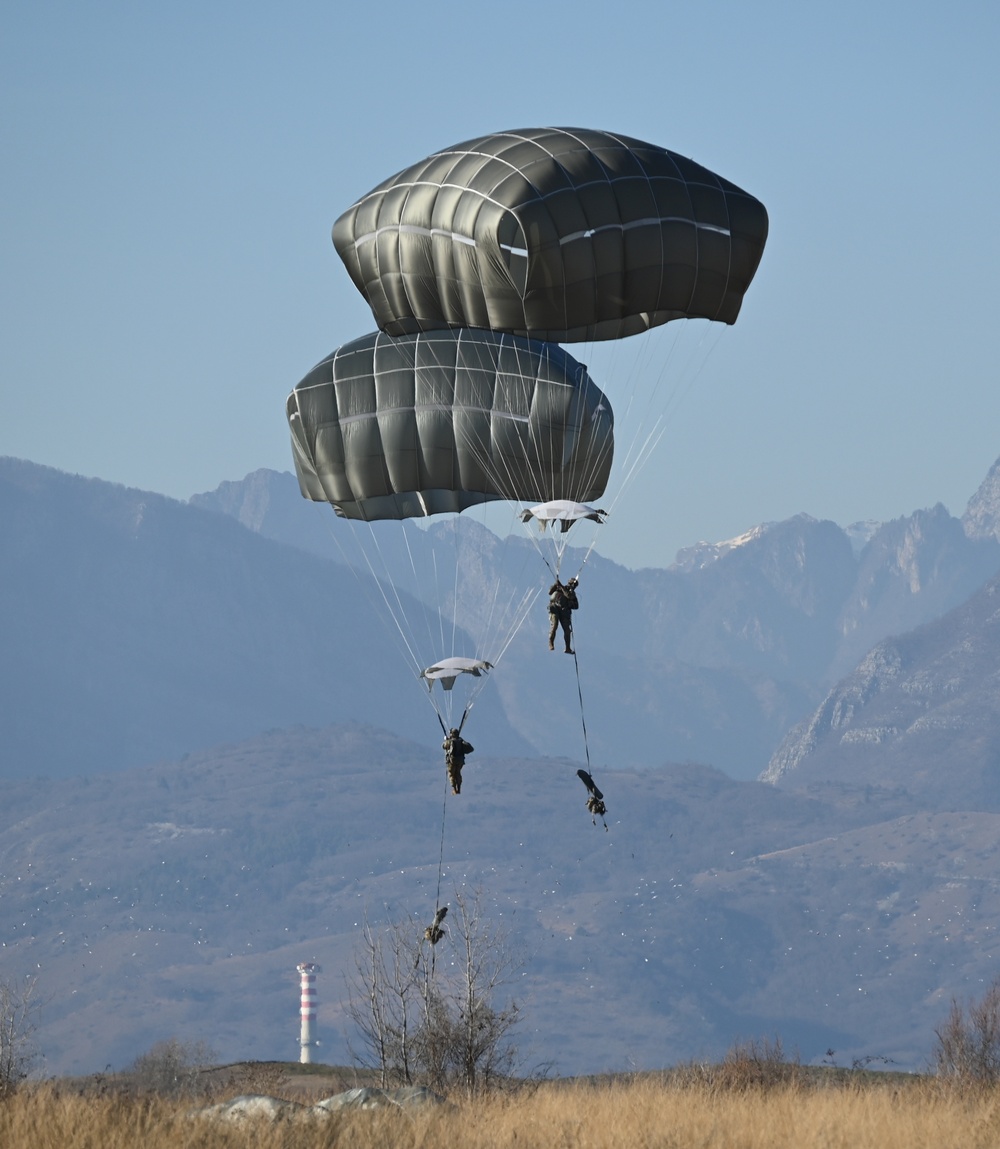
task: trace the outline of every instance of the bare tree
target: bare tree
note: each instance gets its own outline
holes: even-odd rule
[[[383,1085],[421,1081],[440,1089],[454,1081],[473,1093],[488,1088],[514,1068],[518,1056],[510,1035],[521,1014],[515,1001],[498,1004],[499,993],[521,963],[512,955],[507,932],[486,918],[482,890],[469,895],[456,891],[450,930],[423,928],[407,917],[376,928],[366,919],[356,953],[354,975],[349,979],[347,1012],[361,1038],[361,1051],[350,1050],[359,1063],[378,1070]],[[436,928],[445,916],[439,911]]]
[[[35,1043],[36,1013],[39,1003],[37,995],[37,977],[29,977],[19,980],[5,977],[0,980],[0,1098],[10,1095],[29,1074],[38,1056]]]
[[[934,1067],[940,1076],[954,1080],[963,1085],[991,1085],[1000,1081],[1000,975],[992,981],[981,999],[970,1001],[966,1007],[953,997],[948,1018],[935,1032],[937,1043],[934,1056]]]
[[[454,1020],[449,1000],[438,987],[436,978],[427,977],[428,971],[425,967],[422,995],[422,1018],[416,1037],[416,1050],[422,1081],[434,1089],[445,1090],[453,1073],[456,1045]]]
[[[517,1051],[511,1040],[511,1032],[519,1020],[520,1008],[514,1000],[499,1006],[495,998],[522,964],[511,949],[508,930],[483,916],[483,890],[477,889],[470,896],[456,891],[453,934],[458,963],[454,994],[457,1016],[454,1022],[455,1061],[461,1082],[470,1093],[489,1088],[499,1076],[510,1074],[517,1060]]]
[[[416,1070],[417,1042],[416,1035],[420,1014],[421,951],[415,923],[409,919],[391,923],[379,929],[372,926],[366,913],[360,942],[355,953],[355,970],[348,982],[347,1013],[361,1039],[361,1051],[355,1049],[348,1041],[348,1048],[358,1062],[379,1072],[380,1085],[385,1088],[392,1084],[412,1084]]]

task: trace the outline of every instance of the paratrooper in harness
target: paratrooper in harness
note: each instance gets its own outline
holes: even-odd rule
[[[586,804],[588,810],[592,815],[592,821],[596,826],[596,817],[601,817],[606,830],[608,829],[605,819],[607,809],[603,799],[603,794],[597,786],[589,772],[583,769],[578,769],[577,774],[583,782],[588,792],[588,798]]]
[[[437,910],[432,924],[426,927],[424,931],[424,940],[429,941],[432,946],[436,945],[443,937],[446,931],[441,927],[441,923],[447,914],[448,910],[448,906],[442,906]]]
[[[453,727],[446,736],[441,748],[445,751],[445,760],[448,777],[454,794],[460,795],[463,770],[466,756],[474,751],[474,747],[462,737],[458,729]]]
[[[562,627],[565,643],[565,653],[573,655],[572,636],[572,612],[580,607],[576,591],[579,580],[575,577],[570,578],[567,584],[562,584],[558,577],[549,590],[549,601],[548,610],[550,619],[549,636],[549,649],[553,651],[555,636],[558,628]]]

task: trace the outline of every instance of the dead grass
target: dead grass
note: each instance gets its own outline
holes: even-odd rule
[[[191,1102],[114,1095],[84,1096],[59,1092],[50,1087],[22,1091],[0,1106],[0,1145],[5,1149],[275,1149],[386,1149],[636,1149],[986,1149],[1000,1144],[1000,1091],[961,1092],[932,1082],[848,1084],[818,1088],[801,1082],[733,1091],[697,1082],[660,1079],[581,1085],[553,1082],[514,1094],[494,1096],[421,1111],[351,1112],[318,1124],[287,1121],[236,1127],[190,1117]]]

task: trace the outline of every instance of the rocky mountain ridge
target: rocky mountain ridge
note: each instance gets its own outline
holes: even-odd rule
[[[426,704],[384,628],[370,624],[367,594],[350,571],[254,534],[230,519],[170,499],[13,460],[0,460],[0,692],[0,777],[64,777],[143,765],[273,727],[332,719],[382,719],[390,696],[392,717],[401,729],[420,729],[428,716]],[[494,697],[485,697],[476,717],[493,744],[521,752],[528,748],[508,727]]]
[[[293,477],[264,471],[198,499],[194,506],[8,459],[0,462],[0,533],[8,542],[0,557],[0,680],[11,703],[0,715],[0,775],[89,773],[143,763],[294,722],[316,724],[353,717],[438,741],[435,720],[367,569],[349,568],[341,521],[300,497]],[[539,594],[476,705],[472,740],[497,752],[583,753],[581,692],[590,753],[597,763],[650,765],[689,760],[709,761],[737,777],[752,778],[767,766],[781,740],[875,644],[951,610],[996,571],[1000,546],[993,536],[971,539],[942,506],[879,526],[857,558],[848,532],[805,515],[748,534],[739,545],[696,569],[630,571],[594,554],[581,572],[581,607],[574,624],[580,677],[545,649],[547,572],[527,538],[500,538],[466,517],[421,529],[412,525],[383,534],[379,553],[404,605],[425,635],[472,634],[486,602]],[[441,547],[462,577],[449,588],[434,576]],[[442,655],[434,638],[429,662]]]
[[[954,809],[955,800],[982,810],[1000,810],[1000,577],[992,578],[966,602],[946,615],[911,632],[877,644],[854,670],[834,687],[811,716],[791,731],[773,756],[762,780],[800,788],[824,784],[874,785],[907,793],[911,805],[925,809]],[[960,761],[966,784],[959,797],[955,792],[952,771]]]
[[[640,723],[650,729],[648,739],[628,742],[623,753],[647,762],[655,745],[667,760],[694,758],[715,763],[737,776],[751,777],[764,768],[783,732],[777,729],[792,716],[805,713],[878,642],[940,616],[972,594],[1000,565],[1000,542],[986,530],[973,537],[940,505],[884,524],[859,523],[846,530],[803,514],[782,523],[767,523],[725,543],[691,547],[667,570],[628,571],[593,554],[583,575],[577,630],[589,658],[590,693],[605,723],[632,730]],[[350,558],[337,536],[346,533],[327,508],[300,501],[290,525],[298,487],[291,475],[257,471],[244,481],[196,498],[197,504],[253,521],[261,532],[344,563]],[[501,690],[508,718],[525,738],[540,747],[530,705],[541,674],[537,650],[519,638],[508,655]],[[413,557],[449,531],[473,530],[460,521],[424,532],[412,532],[390,569],[401,582],[425,560]],[[525,577],[527,541],[513,540],[493,549],[489,570],[510,588]],[[459,605],[458,618],[480,609],[474,598]],[[405,586],[415,597],[425,593],[418,578]]]
[[[977,539],[991,538],[1000,540],[1000,458],[992,466],[982,483],[970,500],[962,517],[962,522],[965,532],[970,538]]]

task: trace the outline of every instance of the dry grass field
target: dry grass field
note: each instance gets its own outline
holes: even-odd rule
[[[553,1083],[473,1100],[453,1096],[451,1105],[419,1109],[339,1112],[325,1121],[292,1119],[235,1126],[192,1116],[193,1102],[108,1093],[86,1097],[50,1086],[22,1090],[0,1104],[0,1145],[5,1149],[317,1149],[339,1146],[355,1149],[688,1149],[982,1149],[1000,1145],[1000,1091],[984,1090],[973,1093],[947,1088],[931,1079],[873,1081],[868,1075],[820,1086],[805,1080],[733,1089],[702,1081],[665,1078],[583,1084]]]

